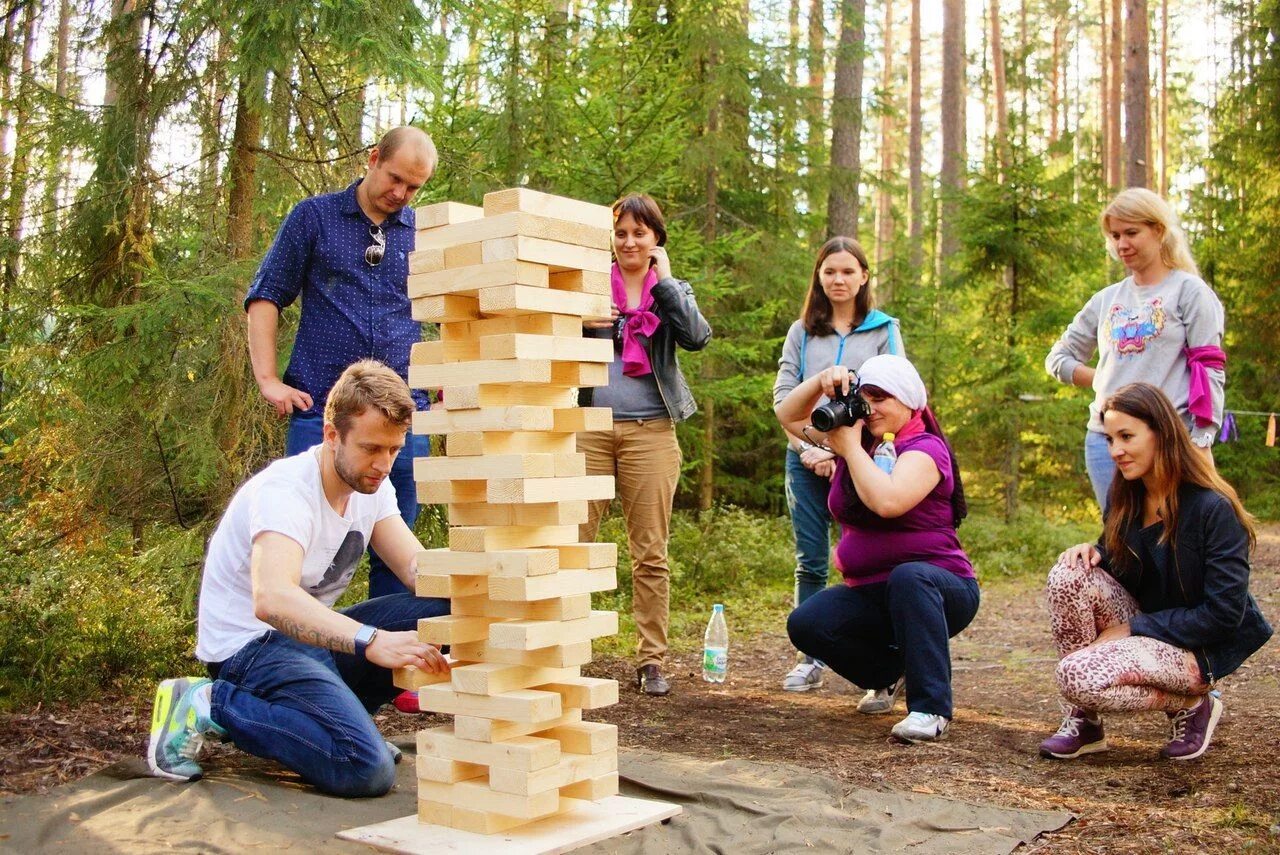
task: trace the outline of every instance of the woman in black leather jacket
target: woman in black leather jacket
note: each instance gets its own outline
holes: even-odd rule
[[[1065,551],[1048,576],[1048,599],[1053,633],[1061,656],[1056,675],[1066,714],[1059,731],[1040,745],[1041,756],[1068,759],[1108,749],[1099,713],[1156,710],[1167,713],[1173,734],[1160,753],[1168,760],[1193,760],[1207,750],[1224,706],[1212,687],[1266,642],[1273,632],[1249,591],[1249,552],[1255,540],[1254,520],[1205,456],[1195,449],[1173,405],[1160,389],[1144,382],[1119,388],[1102,406],[1102,422],[1117,475],[1111,483],[1103,536],[1098,544],[1081,544]]]
[[[579,434],[578,448],[585,453],[588,475],[613,475],[627,528],[632,565],[633,609],[637,630],[637,686],[648,695],[666,695],[670,685],[661,670],[666,651],[669,616],[669,570],[667,554],[672,507],[682,460],[674,426],[692,415],[697,408],[678,363],[676,347],[695,352],[707,346],[712,331],[699,310],[690,283],[674,278],[666,251],[666,225],[658,205],[647,195],[631,194],[614,203],[614,263],[611,275],[614,310],[613,322],[585,323],[587,336],[615,338],[615,361],[610,364],[608,385],[579,393],[583,406],[607,406],[613,409],[613,430]],[[588,520],[581,528],[581,540],[593,542],[608,501],[591,502]]]

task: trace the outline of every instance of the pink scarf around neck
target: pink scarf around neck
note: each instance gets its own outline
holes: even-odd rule
[[[612,300],[623,318],[621,358],[624,376],[637,377],[652,374],[652,369],[648,352],[637,336],[642,335],[649,339],[660,324],[658,316],[652,312],[653,301],[652,290],[658,279],[656,269],[650,268],[646,273],[638,306],[628,310],[628,297],[624,280],[619,266],[615,262],[611,271]]]

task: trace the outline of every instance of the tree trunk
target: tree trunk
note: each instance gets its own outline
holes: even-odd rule
[[[1159,192],[1162,197],[1167,197],[1169,189],[1168,110],[1169,105],[1168,76],[1169,0],[1161,0],[1161,37],[1160,60],[1160,94],[1158,124],[1159,150]]]
[[[56,140],[48,140],[45,159],[46,167],[43,232],[51,234],[57,230],[64,185],[69,171],[69,149]],[[63,109],[67,104],[70,92],[70,37],[73,8],[70,0],[60,0],[54,51],[54,94],[58,102],[58,109]]]
[[[15,116],[13,157],[8,178],[8,196],[6,208],[6,233],[8,240],[4,255],[0,301],[0,354],[4,351],[8,343],[12,302],[21,272],[21,243],[24,231],[23,222],[26,212],[26,196],[29,180],[28,165],[32,142],[30,131],[30,122],[33,105],[34,75],[33,53],[35,41],[35,19],[40,10],[38,1],[27,6],[22,29],[22,46],[21,76],[18,84]],[[0,413],[5,405],[6,385],[4,375],[0,372]]]
[[[1147,187],[1149,183],[1147,153],[1148,139],[1149,81],[1148,58],[1148,24],[1146,0],[1126,0],[1127,9],[1126,30],[1125,93],[1125,186]]]
[[[860,165],[860,144],[862,117],[861,96],[864,66],[863,44],[865,40],[865,0],[841,0],[841,31],[836,59],[832,111],[831,173],[828,200],[827,236],[843,235],[857,238],[859,211],[858,176]]]
[[[1110,186],[1109,164],[1110,152],[1110,80],[1108,7],[1110,0],[1100,0],[1099,5],[1100,16],[1099,45],[1098,55],[1102,60],[1099,64],[1100,68],[1099,115],[1099,162],[1101,166],[1102,182],[1105,186]]]
[[[910,281],[913,286],[920,286],[923,268],[923,199],[922,140],[921,31],[921,0],[911,0],[909,60],[910,92],[909,98],[908,183],[910,220],[909,229],[910,257]]]
[[[943,73],[941,103],[942,156],[940,179],[942,197],[939,253],[940,284],[945,285],[950,273],[949,267],[958,252],[959,246],[955,223],[959,195],[963,188],[966,164],[965,143],[965,0],[943,0]]]
[[[1111,0],[1109,47],[1109,60],[1110,64],[1109,123],[1107,129],[1107,150],[1108,154],[1107,185],[1115,190],[1121,185],[1123,159],[1121,133],[1121,115],[1122,95],[1121,84],[1123,72],[1123,42],[1121,8],[1121,0]]]
[[[1063,60],[1063,19],[1055,14],[1053,25],[1052,40],[1050,86],[1049,108],[1050,118],[1049,144],[1056,143],[1060,136],[1060,112],[1062,101],[1061,89],[1063,82],[1062,66]]]
[[[807,193],[810,211],[817,210],[824,186],[822,164],[825,160],[825,45],[824,0],[811,0],[808,18],[808,90],[806,102],[807,136],[806,140],[808,175]]]
[[[1008,134],[1009,130],[1007,107],[1006,68],[1002,39],[999,0],[989,0],[989,9],[990,41],[996,122],[998,180],[1002,183],[1009,164],[1010,154]]]
[[[879,187],[877,192],[875,270],[878,280],[879,299],[889,303],[893,297],[895,278],[887,273],[886,266],[891,255],[895,231],[892,213],[892,189],[896,156],[894,112],[890,93],[893,89],[893,66],[894,36],[893,0],[885,0],[882,32],[883,56],[881,83],[881,110]]]
[[[257,151],[261,143],[262,123],[262,105],[264,101],[265,75],[260,72],[248,70],[241,73],[237,88],[237,102],[231,152],[228,167],[227,251],[230,258],[238,260],[248,258],[254,251],[253,203],[256,193],[256,177]]]

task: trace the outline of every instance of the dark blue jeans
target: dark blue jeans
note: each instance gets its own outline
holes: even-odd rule
[[[975,579],[964,579],[926,562],[911,562],[895,567],[887,582],[856,587],[836,586],[819,592],[793,611],[787,620],[791,642],[802,652],[826,663],[843,677],[865,689],[884,689],[905,675],[908,710],[952,717],[951,668],[948,639],[963,630],[975,616],[979,603],[979,589]]]
[[[829,571],[830,537],[831,518],[827,504],[830,481],[805,468],[796,452],[788,448],[785,460],[785,491],[794,534],[796,559],[794,604],[798,606],[827,586]]]
[[[413,528],[419,512],[413,469],[413,457],[425,457],[430,455],[429,437],[410,433],[406,438],[406,443],[394,463],[389,477],[395,490],[400,515],[409,527]],[[323,417],[311,413],[295,414],[290,419],[286,442],[286,456],[292,456],[321,443],[323,439]],[[370,547],[369,598],[399,593],[411,593]]]
[[[395,781],[394,761],[370,714],[401,692],[392,684],[392,672],[356,656],[311,646],[273,630],[251,641],[224,662],[210,665],[213,720],[225,729],[236,746],[249,754],[277,761],[323,792],[346,797],[383,796]],[[391,632],[415,629],[419,619],[449,614],[449,600],[398,594],[367,600],[342,611],[353,619]]]

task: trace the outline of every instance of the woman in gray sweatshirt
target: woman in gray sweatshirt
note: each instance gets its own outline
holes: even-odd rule
[[[855,371],[870,357],[885,353],[905,355],[897,320],[874,308],[866,253],[855,239],[837,236],[827,241],[818,253],[800,318],[791,325],[785,341],[773,390],[774,408],[801,382],[837,364]],[[827,506],[829,479],[835,466],[833,453],[812,445],[804,437],[785,431],[788,442],[785,463],[786,498],[792,521],[796,547],[795,602],[797,606],[828,585],[831,516]],[[804,691],[822,686],[824,665],[801,654],[797,665],[784,677],[783,690]],[[893,692],[870,692],[859,706],[861,712],[888,712],[892,706]]]
[[[1116,473],[1101,422],[1101,405],[1113,392],[1132,382],[1145,382],[1159,387],[1172,402],[1189,431],[1193,444],[1211,458],[1212,441],[1222,422],[1225,383],[1223,342],[1224,310],[1216,295],[1201,278],[1170,204],[1154,193],[1140,187],[1122,191],[1099,218],[1109,253],[1124,264],[1130,275],[1093,295],[1047,355],[1046,370],[1062,382],[1094,390],[1085,440],[1085,464],[1098,504],[1105,514],[1108,491]],[[1097,367],[1088,366],[1096,350]]]

